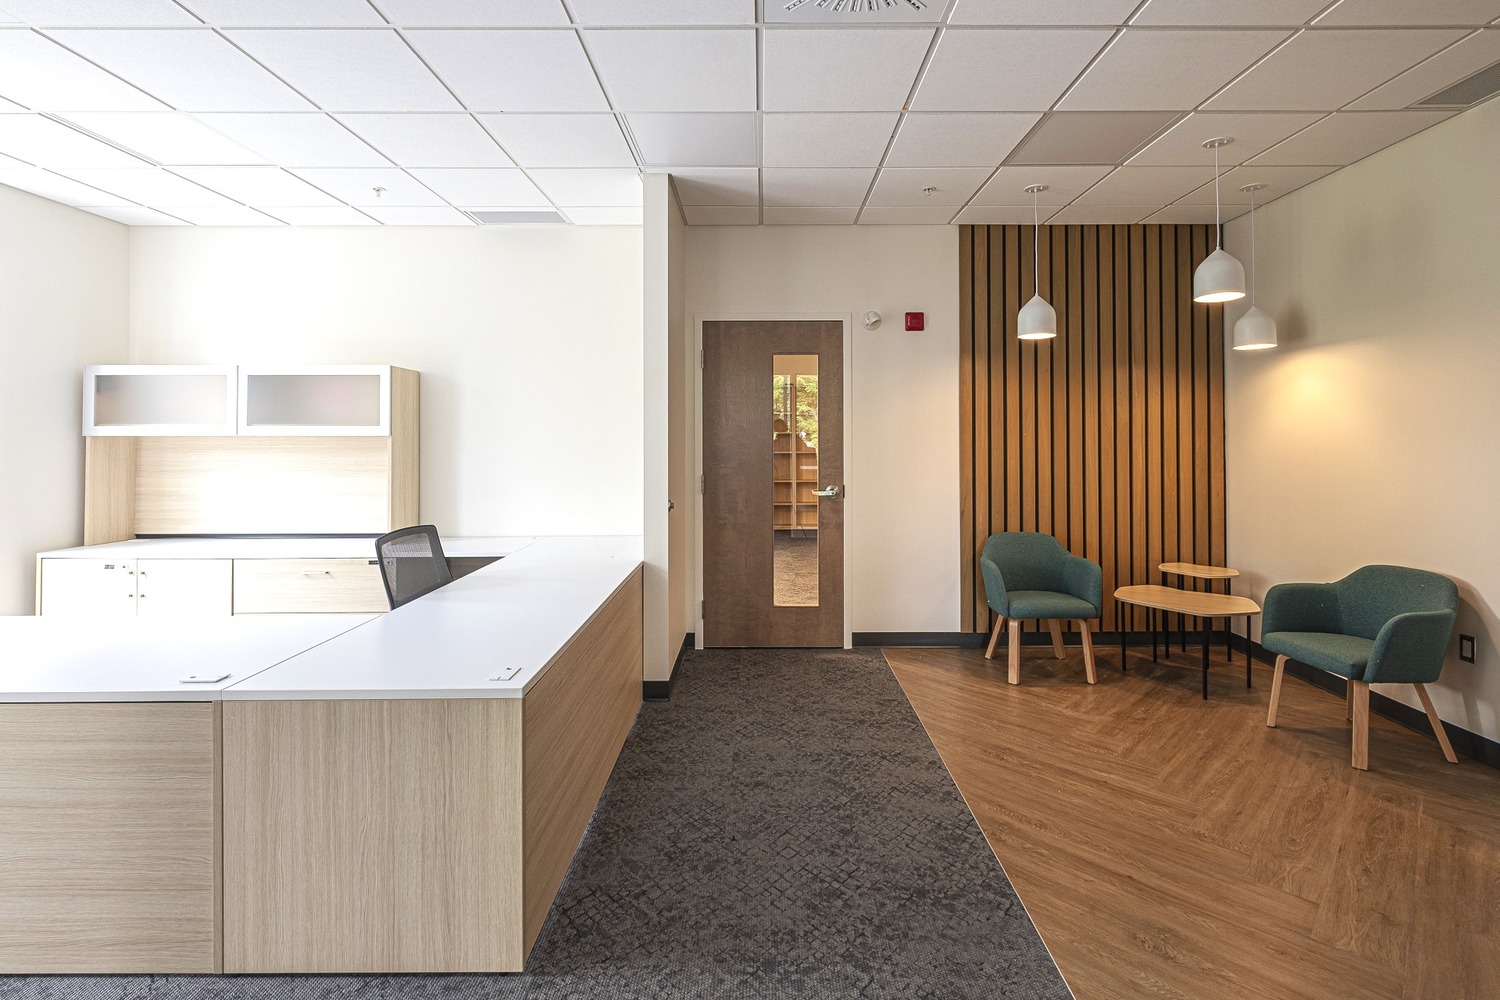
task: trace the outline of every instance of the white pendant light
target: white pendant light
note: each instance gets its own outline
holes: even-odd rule
[[[1219,164],[1218,149],[1233,142],[1232,138],[1222,137],[1204,141],[1203,146],[1214,150],[1215,158],[1216,240],[1215,249],[1195,270],[1193,281],[1193,300],[1202,303],[1219,303],[1243,298],[1245,294],[1245,278],[1243,265],[1220,247],[1222,224],[1219,199]]]
[[[1057,334],[1057,319],[1055,309],[1039,295],[1039,211],[1037,198],[1040,192],[1047,190],[1050,185],[1034,184],[1026,187],[1025,191],[1033,195],[1034,209],[1034,296],[1019,310],[1017,327],[1019,340],[1039,340],[1055,338]]]
[[[1243,185],[1239,190],[1251,196],[1252,253],[1251,258],[1251,305],[1235,324],[1232,336],[1232,346],[1234,350],[1261,350],[1277,347],[1277,327],[1273,317],[1259,308],[1255,303],[1255,293],[1257,272],[1255,226],[1255,192],[1266,187],[1262,182]]]

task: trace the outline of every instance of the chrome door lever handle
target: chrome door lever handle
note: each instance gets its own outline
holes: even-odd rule
[[[841,487],[836,485],[820,488],[812,491],[815,496],[825,498],[838,498],[841,493]]]

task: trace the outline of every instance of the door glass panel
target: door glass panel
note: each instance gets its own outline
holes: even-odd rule
[[[818,355],[774,355],[773,360],[773,462],[774,604],[778,606],[817,606],[819,602],[818,551],[818,451]]]

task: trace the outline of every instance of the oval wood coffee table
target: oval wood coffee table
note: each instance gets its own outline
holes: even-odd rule
[[[1209,637],[1213,619],[1244,615],[1247,619],[1247,636],[1250,617],[1261,612],[1261,607],[1251,599],[1237,595],[1190,591],[1159,585],[1132,585],[1118,588],[1114,593],[1115,599],[1120,602],[1144,607],[1153,612],[1175,613],[1198,618],[1203,622],[1202,662],[1203,698],[1208,698]],[[1122,660],[1122,671],[1127,667],[1128,629],[1122,627],[1120,631]],[[1248,688],[1251,682],[1251,671],[1247,662],[1246,679]]]

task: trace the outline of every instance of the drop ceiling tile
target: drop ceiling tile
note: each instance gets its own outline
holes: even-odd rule
[[[387,159],[331,117],[318,113],[310,114],[250,113],[200,114],[195,118],[270,161],[286,167],[352,167],[389,165]]]
[[[643,209],[639,207],[565,207],[560,209],[574,225],[643,226]]]
[[[0,154],[0,169],[23,168],[30,168],[31,165],[24,161]]]
[[[763,172],[763,204],[768,208],[862,204],[875,174],[875,169],[841,168],[765,168]]]
[[[24,112],[28,109],[25,106],[0,98],[0,113],[13,113]]]
[[[705,24],[746,25],[755,24],[756,7],[755,0],[714,0],[710,4],[699,0],[568,0],[575,22],[582,25],[700,25]]]
[[[514,165],[493,139],[471,116],[463,114],[351,114],[338,116],[338,120],[371,145],[399,165],[406,167],[508,167]]]
[[[1220,200],[1223,205],[1249,205],[1250,196],[1240,191],[1240,187],[1254,183],[1267,184],[1266,188],[1255,194],[1256,204],[1264,204],[1333,172],[1339,168],[1331,166],[1266,166],[1244,165],[1225,172],[1220,179]],[[1199,204],[1214,205],[1214,189],[1211,181],[1178,200],[1178,204]]]
[[[1290,35],[1287,31],[1155,30],[1133,28],[1124,30],[1060,102],[1059,109],[1071,111],[1102,110],[1191,110]]]
[[[751,168],[694,168],[671,170],[672,181],[680,201],[685,207],[757,207],[760,203],[760,179],[758,170]]]
[[[877,180],[868,200],[868,205],[889,206],[952,206],[955,210],[967,202],[992,173],[992,167],[923,167],[919,168],[885,168],[880,170]]]
[[[1131,206],[1080,205],[1075,204],[1062,209],[1047,222],[1048,225],[1129,225],[1139,223],[1147,216],[1159,210],[1160,205]]]
[[[1050,108],[1113,35],[1110,30],[1082,30],[950,29],[943,33],[911,105],[913,110],[926,111],[980,110],[985,111],[1044,111]]]
[[[1369,30],[1339,29],[1304,31],[1205,104],[1204,110],[1221,111],[1244,110],[1335,110],[1395,76],[1462,36],[1458,30]]]
[[[1213,170],[1211,165],[1200,167],[1120,167],[1080,197],[1076,203],[1081,205],[1102,206],[1127,206],[1154,205],[1158,207],[1173,202],[1212,179]]]
[[[636,163],[615,116],[603,114],[548,115],[537,114],[478,115],[481,123],[496,139],[513,160],[522,167],[630,167]]]
[[[431,207],[445,204],[444,200],[404,171],[395,168],[323,169],[312,168],[292,171],[299,177],[352,206]]]
[[[1050,114],[1011,157],[1010,162],[1016,164],[1112,164],[1120,162],[1153,137],[1159,130],[1177,117],[1175,113],[1155,111],[1126,111],[1122,112],[1078,112]]]
[[[720,29],[716,30],[620,30],[583,32],[583,39],[614,109],[624,111],[756,111],[756,39],[754,30]],[[642,72],[642,67],[652,67],[649,73]]]
[[[336,204],[336,200],[292,174],[274,166],[213,166],[173,168],[173,172],[239,202],[256,205],[273,204],[289,206],[326,206]]]
[[[58,41],[181,111],[311,111],[312,104],[215,32],[204,30],[104,30],[52,32]]]
[[[66,120],[88,131],[166,165],[265,164],[266,159],[188,115],[172,112],[72,112],[65,116]]]
[[[18,29],[0,30],[0,93],[11,100],[39,111],[109,110],[168,110],[160,101],[37,33]]]
[[[1040,120],[1040,115],[1020,113],[913,113],[905,115],[886,161],[886,166],[986,166],[992,169],[1004,159]]]
[[[1227,3],[1222,0],[1151,0],[1131,22],[1135,26],[1205,26],[1228,27],[1281,26],[1292,27],[1303,25],[1327,6],[1331,0],[1261,0]]]
[[[73,206],[122,206],[131,204],[128,200],[92,187],[42,168],[19,165],[0,168],[0,184],[19,189],[62,204]]]
[[[686,224],[692,226],[721,226],[736,225],[755,226],[760,224],[760,208],[756,206],[725,206],[706,205],[702,206],[684,206],[684,213]]]
[[[1474,33],[1348,105],[1344,110],[1356,111],[1397,110],[1418,103],[1500,60],[1500,30],[1491,29]]]
[[[334,226],[377,225],[378,223],[368,215],[347,206],[265,206],[262,211],[292,226]]]
[[[1454,25],[1476,27],[1485,25],[1500,17],[1500,3],[1495,0],[1343,0],[1315,22],[1320,26],[1405,26],[1409,25],[1438,26]]]
[[[130,226],[167,225],[183,226],[189,224],[183,220],[148,208],[133,205],[120,207],[98,206],[83,207],[82,210]]]
[[[1320,112],[1272,113],[1232,112],[1201,112],[1190,115],[1129,160],[1129,166],[1201,165],[1213,163],[1214,151],[1203,147],[1203,142],[1218,137],[1232,137],[1234,142],[1218,149],[1220,164],[1233,165],[1248,159],[1323,117]]]
[[[1072,25],[1121,25],[1139,4],[1139,0],[1069,0],[1065,4],[1054,0],[959,0],[949,20],[954,24],[1040,25],[1045,24]]]
[[[762,117],[764,165],[777,167],[834,167],[875,166],[880,162],[900,119],[899,113],[811,113],[807,114],[767,114]]]
[[[229,206],[235,203],[220,194],[160,168],[148,167],[131,168],[86,168],[72,169],[68,173],[72,178],[130,200],[177,215],[177,208],[190,207]]]
[[[897,111],[903,108],[933,37],[934,29],[773,29],[764,30],[762,109],[769,112]]]
[[[1429,111],[1341,112],[1326,117],[1302,132],[1254,158],[1251,162],[1258,165],[1346,165],[1411,136],[1456,114],[1453,110]]]
[[[980,206],[971,205],[960,212],[953,220],[955,224],[996,225],[1031,225],[1034,221],[1031,207]],[[1042,206],[1039,213],[1041,222],[1045,223],[1060,210],[1055,206]]]
[[[61,168],[82,167],[120,167],[129,168],[150,166],[146,162],[95,138],[36,114],[0,115],[0,153],[36,165]]]
[[[855,222],[859,211],[858,207],[787,207],[767,206],[764,211],[764,225],[849,225]]]
[[[197,20],[171,0],[7,0],[4,6],[6,12],[18,20],[36,27],[176,27],[197,25]]]
[[[236,27],[347,27],[382,26],[386,23],[365,0],[181,0],[182,4],[210,25]]]
[[[881,206],[871,205],[863,209],[857,220],[859,225],[948,225],[952,220],[957,210],[951,206]]]
[[[644,163],[655,166],[697,165],[706,166],[755,166],[759,163],[758,122],[754,113],[630,113],[626,118]]]
[[[1186,204],[1166,206],[1142,220],[1143,224],[1151,225],[1160,224],[1169,224],[1214,225],[1216,218],[1215,208],[1211,205],[1203,206]],[[1249,205],[1229,205],[1223,207],[1217,217],[1227,222],[1249,211]]]
[[[389,207],[379,208],[373,207],[365,210],[370,215],[383,224],[404,226],[413,225],[474,225],[473,220],[459,211],[450,207]]]
[[[325,111],[439,111],[457,109],[458,103],[393,30],[327,29],[278,30],[242,29],[225,31],[227,37]]]
[[[636,207],[642,205],[642,188],[638,172],[634,170],[610,169],[537,169],[529,172],[533,182],[557,205],[569,205],[581,207]]]
[[[417,169],[410,172],[414,178],[457,207],[491,207],[524,208],[550,207],[550,202],[519,169]]]
[[[374,0],[374,5],[394,24],[399,26],[516,27],[567,26],[569,22],[560,0],[505,0],[499,3],[492,0]]]
[[[174,214],[195,225],[202,226],[238,227],[243,226],[272,226],[285,225],[282,221],[250,207],[239,205],[227,206],[195,206],[171,210]]]
[[[1032,184],[1043,183],[1049,185],[1048,190],[1040,193],[1037,199],[1045,217],[1049,206],[1056,207],[1066,205],[1115,169],[1109,166],[1004,166],[999,169],[991,180],[979,191],[974,200],[975,206],[1007,206],[1024,207],[1027,222],[1031,217],[1032,196],[1024,190]]]
[[[415,49],[471,111],[496,113],[609,111],[609,105],[575,31],[568,30],[490,31],[412,30],[405,35]]]

